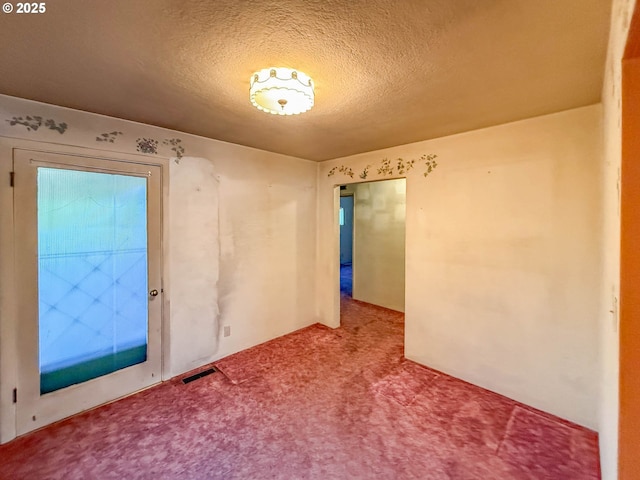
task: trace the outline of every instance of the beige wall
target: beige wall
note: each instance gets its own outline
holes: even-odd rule
[[[60,152],[84,153],[97,151],[100,156],[117,157],[118,153],[137,153],[137,138],[158,139],[158,155],[147,155],[150,160],[174,155],[170,145],[163,145],[164,139],[179,138],[185,150],[182,159],[169,159],[168,240],[165,253],[165,357],[163,377],[167,378],[315,322],[315,268],[317,163],[149,126],[0,95],[0,177],[8,178],[11,167],[11,147],[20,144]],[[3,181],[0,186],[1,244],[0,261],[0,441],[13,437],[14,428],[11,392],[15,385],[15,314],[11,308],[9,266],[12,256],[8,248],[11,238],[12,189]],[[36,115],[68,124],[67,130],[62,134],[45,126],[29,131],[22,125],[11,126],[7,119]],[[96,141],[97,135],[120,130],[113,143]],[[231,336],[223,337],[223,326],[231,326]]]
[[[354,186],[354,248],[353,271],[353,298],[370,303],[399,311],[404,311],[405,251],[405,219],[406,185],[405,178],[385,181],[361,183]]]
[[[601,105],[596,105],[453,136],[325,162],[320,165],[319,198],[319,224],[318,315],[327,325],[336,326],[340,320],[337,299],[337,241],[332,226],[335,204],[332,195],[334,184],[357,181],[368,164],[368,181],[384,177],[376,172],[383,159],[419,159],[422,154],[438,154],[438,167],[426,178],[424,162],[419,162],[407,173],[406,250],[406,321],[405,354],[408,358],[589,427],[597,428],[597,396],[599,380],[598,343],[602,263],[601,236]],[[336,170],[329,175],[333,167],[347,167],[347,175]]]

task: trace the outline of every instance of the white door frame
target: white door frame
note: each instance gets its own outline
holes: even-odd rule
[[[332,309],[334,322],[330,323],[339,326],[341,325],[340,290],[340,231],[339,220],[340,198],[348,194],[342,195],[341,186],[354,186],[360,184],[384,182],[384,181],[405,179],[405,196],[409,199],[409,182],[406,176],[395,177],[371,180],[352,181],[339,184],[332,185],[333,195],[333,233],[330,245],[333,252],[331,256],[333,259],[331,269],[332,274],[331,291],[333,295]],[[355,273],[357,268],[356,261],[356,224],[355,220],[356,204],[356,191],[347,193],[354,196],[353,240],[352,277],[352,296],[355,291],[356,279]],[[407,241],[407,223],[405,217],[405,239],[404,243],[405,261],[405,308],[406,306],[407,252],[408,252]]]
[[[152,165],[159,166],[161,171],[162,205],[161,213],[162,231],[162,277],[166,278],[166,270],[168,250],[168,188],[169,158],[161,157],[122,153],[10,138],[0,137],[0,226],[0,292],[0,443],[6,443],[17,436],[16,421],[17,415],[16,406],[13,401],[14,391],[18,383],[18,371],[16,358],[18,358],[17,311],[14,256],[15,252],[13,211],[14,205],[14,191],[9,182],[12,169],[14,148],[44,152]],[[158,380],[165,379],[165,367],[168,351],[168,339],[169,299],[167,289],[162,297],[162,350],[161,355],[162,373]]]

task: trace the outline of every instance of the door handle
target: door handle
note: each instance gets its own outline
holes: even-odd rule
[[[158,290],[154,289],[150,291],[149,294],[152,297],[154,297],[158,295]]]

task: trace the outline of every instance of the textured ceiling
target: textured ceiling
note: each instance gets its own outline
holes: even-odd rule
[[[312,160],[323,160],[436,137],[600,102],[611,2],[607,0],[215,0],[49,0],[46,14],[0,14],[0,93],[36,100],[137,121]],[[316,107],[302,115],[287,117],[269,115],[255,109],[248,100],[249,76],[256,70],[271,66],[290,66],[306,72],[316,82]]]

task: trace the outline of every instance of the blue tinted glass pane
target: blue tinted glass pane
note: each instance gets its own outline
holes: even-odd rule
[[[39,348],[41,393],[46,393],[110,373],[146,360],[147,350],[147,187],[145,178],[129,176],[48,168],[38,168],[38,244]]]

